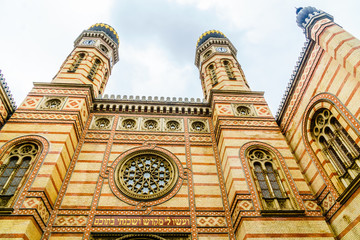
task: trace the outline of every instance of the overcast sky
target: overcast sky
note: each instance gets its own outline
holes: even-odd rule
[[[31,90],[33,82],[50,82],[73,47],[73,42],[83,30],[98,22],[104,22],[115,28],[120,38],[120,60],[114,67],[106,90],[107,94],[203,98],[198,70],[194,64],[195,46],[200,35],[207,30],[214,29],[222,31],[238,50],[238,60],[242,67],[252,90],[263,91],[273,113],[275,115],[306,38],[296,23],[295,7],[304,6],[313,6],[334,16],[336,22],[356,37],[360,38],[360,0],[319,0],[315,1],[275,0],[156,0],[149,1],[123,0],[80,1],[68,0],[55,1],[43,0],[0,0],[0,25],[2,32],[0,40],[0,66],[18,106],[22,102],[26,95]]]

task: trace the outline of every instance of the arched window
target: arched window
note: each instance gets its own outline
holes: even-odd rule
[[[208,70],[213,86],[215,84],[217,84],[217,78],[215,70],[215,66],[216,65],[213,64],[209,65]]]
[[[81,53],[77,54],[72,65],[69,69],[68,72],[75,72],[85,57],[85,53]]]
[[[360,148],[332,113],[329,109],[322,108],[317,111],[312,118],[310,127],[311,135],[321,149],[323,153],[330,161],[333,166],[336,170],[345,186],[348,186],[351,181],[360,173],[360,163],[359,159],[360,155]]]
[[[104,90],[105,86],[107,82],[108,76],[108,70],[106,70],[103,81],[102,80],[101,86],[99,90],[99,94],[101,94]]]
[[[229,61],[225,60],[224,62],[223,60],[223,64],[225,68],[225,70],[229,79],[233,80],[235,79],[233,73],[232,69],[230,68],[232,67]]]
[[[253,174],[259,193],[264,209],[269,210],[277,210],[292,209],[289,197],[286,192],[277,169],[275,161],[276,158],[271,155],[269,151],[262,149],[256,148],[250,150],[247,155]]]
[[[88,75],[88,78],[91,80],[93,80],[101,63],[102,62],[98,59],[95,59],[95,60],[92,67],[91,67],[90,71]]]
[[[15,193],[18,187],[25,175],[31,163],[35,158],[39,150],[38,146],[33,143],[24,143],[16,146],[7,154],[2,162],[3,163],[0,167],[0,205],[5,206],[10,199]]]
[[[212,53],[212,51],[211,50],[207,51],[204,55],[204,59],[207,59]]]

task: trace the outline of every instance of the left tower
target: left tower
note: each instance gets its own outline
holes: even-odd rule
[[[88,118],[93,101],[98,95],[103,93],[113,66],[118,60],[118,53],[119,39],[115,30],[107,24],[98,23],[83,31],[75,41],[73,50],[62,65],[59,71],[50,83],[34,83],[34,87],[3,128],[0,133],[0,239],[40,239],[46,229],[47,222],[56,211],[56,201],[71,161],[76,153],[76,147],[82,142],[84,130],[88,123]]]

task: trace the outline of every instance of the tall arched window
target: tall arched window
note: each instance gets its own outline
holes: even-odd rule
[[[232,71],[230,62],[226,60],[225,61],[224,59],[223,64],[225,68],[225,70],[229,79],[233,80],[235,79],[233,73],[233,71]]]
[[[216,65],[213,64],[209,65],[208,70],[213,86],[215,84],[217,84],[217,78],[215,70],[215,66]]]
[[[269,210],[275,210],[292,209],[289,197],[287,194],[282,182],[278,171],[276,166],[275,159],[268,151],[263,149],[256,148],[249,151],[247,155],[259,193],[264,209]]]
[[[207,59],[212,53],[212,51],[211,50],[207,51],[204,55],[204,59]]]
[[[102,80],[101,86],[99,90],[99,94],[101,94],[104,90],[105,86],[107,82],[108,76],[108,70],[106,70],[103,81]]]
[[[91,67],[90,71],[88,75],[88,78],[91,80],[93,80],[96,74],[101,63],[102,62],[98,59],[95,59],[95,60],[92,67]]]
[[[321,149],[323,153],[330,161],[336,170],[345,186],[348,186],[351,181],[360,173],[360,163],[359,159],[360,155],[360,148],[332,113],[329,109],[322,108],[317,111],[312,118],[310,128],[311,134],[317,144]]]
[[[38,146],[33,143],[24,143],[16,146],[6,155],[0,167],[0,205],[2,206],[6,205],[9,200],[15,193],[18,187],[25,175],[31,163],[35,158],[39,150]]]
[[[75,72],[85,57],[85,53],[80,53],[78,54],[77,54],[74,61],[72,65],[69,69],[68,72]]]

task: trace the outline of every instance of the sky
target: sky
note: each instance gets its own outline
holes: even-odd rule
[[[120,39],[119,55],[121,59],[113,68],[105,93],[119,95],[203,98],[198,69],[194,64],[196,42],[203,32],[214,29],[222,31],[238,50],[237,58],[253,91],[265,91],[265,97],[274,116],[278,108],[305,41],[305,36],[296,23],[295,7],[313,6],[334,16],[334,21],[356,37],[360,39],[360,0],[319,0],[315,1],[297,0],[134,0],[76,0],[49,1],[45,0],[0,0],[0,25],[2,33],[0,40],[0,68],[9,86],[18,107],[33,86],[33,82],[50,82],[73,49],[73,43],[80,33],[95,23],[106,23],[116,29]]]

